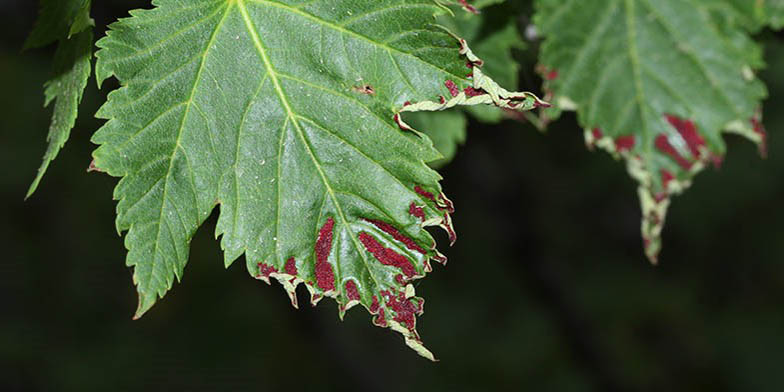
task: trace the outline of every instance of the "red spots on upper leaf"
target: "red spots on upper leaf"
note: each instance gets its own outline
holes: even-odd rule
[[[446,103],[446,101],[445,97],[440,95],[439,97],[439,101],[442,105]]]
[[[373,324],[380,327],[387,327],[387,324],[385,315],[385,311],[383,308],[378,310],[378,314],[377,315],[373,320]]]
[[[423,208],[418,206],[413,202],[412,202],[409,207],[409,214],[424,221],[425,219],[425,215],[424,210]]]
[[[615,139],[615,143],[616,151],[620,153],[620,152],[629,151],[633,149],[635,145],[636,140],[634,135],[629,135],[625,136],[621,136]]]
[[[331,251],[333,236],[334,220],[330,217],[320,230],[315,246],[316,262],[315,268],[316,278],[316,282],[319,288],[326,291],[335,290],[335,279],[332,267],[328,262],[328,257]]]
[[[475,7],[469,4],[468,4],[467,0],[459,0],[460,3],[465,10],[474,14],[478,14],[480,13],[478,9]]]
[[[456,84],[451,80],[447,80],[446,82],[445,80],[445,85],[449,91],[452,96],[452,97],[456,97],[459,95],[460,91]]]
[[[436,255],[432,256],[433,259],[438,262],[442,264],[446,264],[447,260],[446,256],[443,255],[437,252],[436,251]]]
[[[669,171],[667,170],[662,169],[660,172],[663,187],[666,189],[671,181],[675,179],[674,175]]]
[[[541,101],[537,99],[538,100],[535,100],[533,107],[536,108],[549,108],[553,105],[547,102]]]
[[[457,238],[456,232],[455,232],[453,227],[452,226],[450,218],[448,213],[444,213],[444,222],[443,226],[447,232],[450,242],[450,246],[455,244],[454,243],[456,242]]]
[[[353,280],[348,280],[345,284],[345,290],[347,298],[351,301],[356,300],[360,300],[360,296],[357,285],[356,284]]]
[[[258,268],[258,273],[256,276],[257,279],[262,279],[269,283],[269,276],[273,273],[277,273],[278,271],[275,267],[264,263],[259,263],[257,264]]]
[[[371,254],[380,262],[384,265],[393,266],[401,269],[402,272],[408,277],[412,277],[416,275],[416,271],[412,263],[404,256],[396,252],[392,249],[385,247],[372,236],[362,231],[359,235],[360,241]]]
[[[664,134],[659,134],[655,139],[655,145],[657,149],[673,158],[681,167],[687,170],[691,169],[692,163],[679,154],[675,148],[671,145],[666,135]]]
[[[400,114],[394,114],[393,119],[400,129],[406,131],[413,131],[413,129],[404,122],[402,120]]]
[[[406,283],[404,276],[402,274],[399,274],[395,275],[395,280],[399,285],[404,286]]]
[[[298,270],[296,266],[296,262],[294,258],[290,257],[286,262],[284,266],[284,271],[285,273],[290,275],[295,276],[298,274]]]
[[[601,139],[603,136],[603,134],[600,128],[593,128],[591,132],[594,139]]]
[[[383,221],[366,219],[370,223],[371,223],[381,230],[392,236],[396,240],[403,243],[408,249],[416,251],[422,254],[426,254],[427,252],[415,242],[410,238],[404,235],[397,229],[393,226]]]
[[[404,107],[407,106],[411,105],[411,102],[409,101],[405,101],[403,105]]]
[[[375,91],[373,87],[369,85],[363,85],[361,86],[355,86],[352,88],[355,92],[366,95],[375,95]]]
[[[706,145],[704,138],[697,132],[697,128],[693,121],[683,119],[673,115],[665,115],[666,120],[676,129],[686,142],[695,159],[700,157],[700,148]]]
[[[374,295],[372,298],[372,302],[369,309],[370,313],[375,314],[378,312],[380,306],[379,303],[377,296]]]
[[[549,81],[551,81],[557,79],[559,75],[559,72],[555,69],[551,69],[553,70],[549,70],[545,75],[545,79]]]
[[[442,210],[446,210],[447,212],[451,214],[455,212],[454,204],[442,193],[440,194],[439,195],[439,203],[438,208]]]
[[[763,157],[767,157],[767,132],[763,125],[757,116],[750,118],[750,121],[753,127],[753,131],[761,137],[761,141],[759,145],[759,149],[760,153]]]
[[[467,97],[473,97],[483,95],[485,94],[484,91],[475,89],[474,88],[469,86],[470,87],[465,88],[464,91]]]
[[[433,193],[427,191],[422,188],[422,187],[418,185],[414,187],[414,191],[421,196],[435,202],[435,198],[433,194]]]
[[[395,294],[388,291],[382,291],[382,295],[386,297],[386,306],[395,313],[393,320],[394,320],[402,324],[408,329],[413,332],[415,329],[415,316],[423,313],[423,308],[421,300],[417,298],[405,298],[405,296],[402,292]]]

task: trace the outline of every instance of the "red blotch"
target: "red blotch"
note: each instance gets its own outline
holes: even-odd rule
[[[763,125],[756,117],[751,117],[750,121],[753,127],[753,131],[758,134],[761,138],[761,142],[759,147],[760,153],[763,157],[767,157],[767,132]]]
[[[704,138],[697,132],[696,125],[690,120],[685,120],[676,116],[670,115],[665,115],[666,120],[679,132],[686,142],[690,150],[695,158],[699,158],[700,154],[700,147],[706,145]]]
[[[369,310],[371,314],[375,314],[378,313],[379,307],[379,302],[377,296],[374,295],[372,298],[372,302],[370,306]]]
[[[552,105],[548,103],[537,100],[534,103],[534,108],[548,108],[552,107]]]
[[[449,216],[447,212],[444,216],[444,220],[447,224],[443,225],[445,228],[447,232],[450,241],[450,245],[454,245],[457,239],[457,237],[456,233],[449,220]]]
[[[593,128],[592,131],[592,135],[594,139],[601,139],[603,136],[603,134],[600,128]]]
[[[480,96],[486,94],[481,90],[473,89],[475,88],[468,86],[470,87],[465,88],[464,91],[466,95],[466,96],[471,97]]]
[[[274,267],[273,266],[263,263],[258,263],[258,269],[259,271],[256,277],[262,279],[268,280],[269,276],[273,273],[277,273],[279,271]]]
[[[377,220],[373,220],[367,219],[367,221],[371,223],[377,227],[381,230],[389,234],[396,240],[405,244],[407,248],[411,250],[416,251],[422,254],[426,254],[427,252],[415,242],[410,238],[404,235],[398,230],[393,226],[383,221]]]
[[[474,14],[479,14],[479,10],[473,6],[467,3],[467,0],[459,0],[460,3],[466,11],[470,12]]]
[[[384,265],[393,266],[401,269],[401,271],[408,277],[415,277],[416,271],[413,265],[405,256],[401,255],[393,250],[385,247],[372,236],[362,231],[359,235],[360,241],[371,254],[380,262]]]
[[[317,260],[315,266],[316,278],[316,282],[319,288],[326,291],[335,290],[335,277],[331,266],[328,262],[328,257],[331,250],[333,237],[334,220],[330,217],[321,229],[315,245],[315,251]]]
[[[414,187],[414,191],[421,196],[435,202],[435,198],[433,194],[434,193],[428,192],[418,185]]]
[[[377,316],[373,321],[374,324],[380,327],[386,327],[387,325],[386,319],[385,316],[385,310],[380,308]]]
[[[680,166],[687,170],[691,168],[692,163],[680,155],[677,151],[669,142],[667,136],[663,134],[659,134],[655,140],[655,145],[657,149],[673,158]]]
[[[399,285],[403,286],[406,284],[404,276],[402,274],[398,274],[395,276],[395,280]]]
[[[450,200],[446,198],[444,194],[443,193],[439,195],[439,200],[442,205],[443,206],[438,206],[439,209],[446,210],[451,214],[455,212],[455,209],[453,204]]]
[[[285,273],[290,275],[295,276],[298,274],[298,268],[297,270],[295,259],[292,257],[286,261],[284,268]]]
[[[400,129],[407,131],[412,131],[413,129],[403,122],[402,122],[401,118],[399,114],[394,114],[393,119]]]
[[[629,135],[627,136],[621,136],[615,139],[615,144],[617,152],[629,151],[635,146],[636,140],[634,135]]]
[[[555,69],[549,70],[551,71],[546,72],[545,77],[546,80],[551,81],[557,79],[559,75],[559,72]]]
[[[424,221],[425,217],[424,209],[423,208],[418,206],[413,202],[412,202],[409,207],[409,214],[420,219]]]
[[[446,100],[444,96],[439,96],[439,101],[441,105],[442,103],[442,105],[446,103]]]
[[[448,89],[450,93],[453,97],[455,97],[459,95],[460,91],[456,84],[451,80],[446,80],[445,85]]]
[[[409,101],[405,101],[407,102],[404,102],[403,106],[407,106],[411,105],[411,102]]]
[[[414,331],[415,327],[415,315],[422,315],[422,303],[415,298],[406,299],[403,293],[399,293],[396,295],[387,291],[385,291],[381,294],[387,297],[386,306],[390,309],[395,312],[394,320],[406,326],[410,331]]]
[[[360,297],[356,283],[352,280],[348,280],[345,285],[345,289],[347,298],[351,301],[356,300],[360,300]]]
[[[662,169],[660,173],[662,182],[664,188],[667,188],[670,181],[674,180],[675,178],[673,174],[669,171]]]

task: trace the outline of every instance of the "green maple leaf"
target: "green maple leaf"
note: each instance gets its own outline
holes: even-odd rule
[[[91,27],[93,23],[89,16],[90,0],[46,0],[41,3],[39,19],[25,44],[25,48],[41,47],[57,41],[58,47],[55,54],[53,70],[54,77],[45,83],[45,106],[49,106],[51,102],[55,102],[52,119],[47,138],[48,146],[42,163],[35,178],[28,191],[27,197],[31,196],[37,188],[50,163],[54,160],[68,139],[77,117],[78,107],[91,72],[91,62],[93,34]]]
[[[546,38],[542,46],[540,62],[550,76],[546,86],[554,94],[556,106],[577,111],[579,122],[584,128],[588,146],[598,146],[626,160],[629,172],[638,182],[643,215],[642,230],[647,256],[655,262],[660,249],[660,235],[671,196],[687,188],[695,175],[711,162],[719,162],[725,154],[724,132],[738,133],[762,145],[764,138],[757,111],[767,91],[752,71],[762,65],[758,50],[748,50],[753,44],[730,16],[720,20],[715,18],[716,10],[726,10],[730,4],[717,4],[717,0],[597,0],[588,5],[576,1],[538,0],[536,24]]]
[[[215,237],[220,237],[227,267],[244,253],[249,273],[262,280],[278,279],[296,307],[295,286],[304,282],[314,304],[325,296],[337,300],[341,316],[349,308],[359,303],[374,315],[374,324],[398,330],[418,353],[432,359],[415,330],[415,317],[422,312],[423,299],[416,297],[412,283],[431,270],[431,260],[445,261],[425,227],[441,225],[455,240],[450,218],[453,206],[441,191],[439,175],[424,163],[441,157],[428,139],[403,122],[402,112],[443,110],[458,105],[489,104],[530,110],[538,101],[531,94],[506,92],[481,73],[478,60],[464,44],[433,24],[433,16],[446,11],[435,1],[423,0],[348,1],[198,0],[157,0],[154,9],[131,11],[132,17],[118,21],[98,44],[96,71],[99,82],[114,75],[123,87],[112,92],[97,116],[109,120],[92,138],[100,146],[93,154],[97,168],[122,178],[116,189],[118,231],[126,231],[127,264],[134,267],[134,280],[140,297],[136,318],[142,315],[182,277],[192,236],[216,206],[221,208]],[[474,78],[468,79],[467,60],[473,65]]]

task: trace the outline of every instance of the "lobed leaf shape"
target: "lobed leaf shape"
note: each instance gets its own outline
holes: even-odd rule
[[[140,302],[135,317],[141,316],[183,276],[191,238],[216,205],[221,206],[217,227],[227,267],[244,253],[249,273],[262,281],[279,280],[296,307],[295,287],[304,282],[314,305],[325,296],[337,300],[341,317],[347,309],[359,303],[373,315],[374,324],[401,332],[408,345],[427,358],[434,359],[416,333],[416,316],[422,313],[423,303],[410,283],[431,271],[431,260],[446,262],[425,227],[439,225],[455,240],[451,222],[452,204],[441,191],[439,175],[424,163],[441,157],[428,139],[403,122],[401,111],[442,110],[458,105],[491,104],[528,110],[538,101],[529,94],[506,92],[479,71],[480,62],[465,44],[433,24],[433,16],[446,10],[433,0],[349,1],[343,0],[155,0],[153,9],[131,11],[131,17],[118,21],[98,44],[96,71],[99,82],[114,76],[123,86],[114,92],[96,116],[109,120],[92,138],[99,147],[94,153],[95,166],[121,179],[116,189],[118,231],[126,231],[127,265],[132,266]]]
[[[547,78],[545,88],[551,91],[560,109],[576,110],[589,147],[596,146],[626,160],[628,171],[639,183],[638,192],[642,207],[642,231],[646,256],[655,263],[661,247],[660,235],[671,196],[687,189],[694,176],[710,163],[719,164],[727,149],[721,135],[727,132],[740,134],[764,147],[765,137],[758,110],[767,90],[752,72],[762,64],[759,50],[750,50],[756,46],[731,18],[715,19],[717,0],[596,0],[588,6],[578,1],[538,0],[535,22],[546,38],[542,45],[540,61]]]
[[[43,0],[41,4],[39,19],[25,44],[25,48],[39,47],[58,42],[53,65],[53,77],[45,83],[45,107],[55,102],[47,139],[48,145],[42,163],[34,180],[28,190],[26,197],[30,197],[37,188],[48,167],[68,140],[78,114],[78,107],[91,72],[91,65],[93,34],[91,27],[93,23],[89,16],[90,0]]]

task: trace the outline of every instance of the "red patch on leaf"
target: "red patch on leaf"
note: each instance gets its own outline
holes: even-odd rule
[[[388,325],[387,324],[385,316],[385,310],[383,309],[379,309],[377,317],[373,320],[374,324],[380,327],[385,327]]]
[[[460,91],[456,84],[451,80],[446,80],[445,85],[448,89],[452,97],[456,97],[459,95]]]
[[[268,280],[269,276],[273,273],[277,273],[278,271],[275,267],[264,263],[258,263],[258,271],[259,271],[256,277],[262,279]]]
[[[439,96],[439,101],[441,105],[442,103],[442,105],[446,103],[446,100],[444,96]]]
[[[446,230],[450,241],[450,245],[454,245],[457,239],[457,236],[455,231],[450,222],[448,213],[447,212],[444,216],[444,222],[447,222],[443,226]]]
[[[758,119],[757,117],[751,117],[750,121],[753,127],[753,131],[761,136],[761,141],[759,147],[760,154],[764,157],[768,156],[767,155],[767,132],[762,123]]]
[[[395,313],[394,320],[404,325],[411,331],[415,331],[415,316],[422,314],[422,303],[415,298],[406,298],[402,292],[397,294],[396,296],[386,290],[381,294],[387,297],[386,306]]]
[[[406,284],[404,276],[402,274],[398,274],[395,276],[395,280],[399,285],[403,286]]]
[[[403,106],[407,106],[411,105],[411,102],[409,101],[405,101],[403,105]]]
[[[393,226],[383,221],[366,219],[366,221],[370,222],[381,230],[392,236],[394,239],[405,244],[407,248],[411,250],[416,251],[422,254],[426,254],[427,252],[415,242],[410,238],[404,235],[398,230]]]
[[[675,179],[674,175],[669,171],[662,169],[660,173],[661,175],[662,184],[665,189],[668,187],[669,182]]]
[[[410,131],[414,130],[413,129],[403,122],[400,117],[400,114],[394,114],[393,119],[398,126],[401,130]]]
[[[418,206],[413,202],[412,202],[409,207],[409,214],[424,221],[425,217],[424,209],[423,208]]]
[[[450,201],[452,200],[447,199],[443,193],[439,195],[439,200],[442,206],[438,206],[439,209],[449,211],[447,212],[451,214],[455,212],[454,204]]]
[[[635,146],[636,140],[634,135],[628,135],[626,136],[621,136],[615,139],[615,146],[617,152],[630,151]]]
[[[465,10],[474,14],[479,14],[479,10],[473,6],[469,4],[468,4],[467,0],[459,0],[460,3]]]
[[[557,79],[559,75],[559,72],[555,69],[549,70],[551,71],[546,72],[545,77],[546,80],[551,81]]]
[[[704,139],[697,131],[696,125],[690,120],[685,120],[676,116],[670,115],[665,115],[666,120],[676,129],[686,142],[695,159],[700,157],[700,148],[706,144]]]
[[[412,277],[416,275],[416,271],[413,265],[405,256],[401,255],[393,250],[385,247],[372,236],[362,231],[359,235],[360,241],[371,254],[380,262],[384,265],[393,266],[401,269],[402,272],[408,277]]]
[[[328,262],[328,257],[331,250],[333,237],[334,220],[330,217],[321,229],[315,245],[316,261],[315,269],[316,275],[316,281],[319,288],[326,291],[335,290],[335,279],[332,267]]]
[[[345,287],[346,295],[349,300],[360,300],[360,297],[356,283],[352,280],[348,280],[345,285]]]
[[[692,163],[680,155],[677,151],[669,142],[667,136],[663,134],[659,134],[655,140],[655,145],[657,149],[673,158],[680,166],[687,170],[691,169]]]
[[[372,298],[372,302],[370,306],[369,310],[371,314],[375,314],[378,312],[380,305],[379,307],[379,302],[377,296],[374,295]]]
[[[603,136],[603,134],[600,128],[593,128],[592,131],[592,135],[594,139],[601,139]]]
[[[292,257],[286,261],[284,268],[285,273],[291,275],[295,276],[298,274],[298,270],[296,266],[296,262],[294,258]]]
[[[433,194],[434,193],[428,192],[418,185],[414,187],[414,191],[421,196],[435,202],[435,198]]]
[[[475,88],[468,86],[470,87],[465,88],[464,91],[466,95],[466,96],[471,97],[480,96],[486,94],[481,90],[473,89]]]

